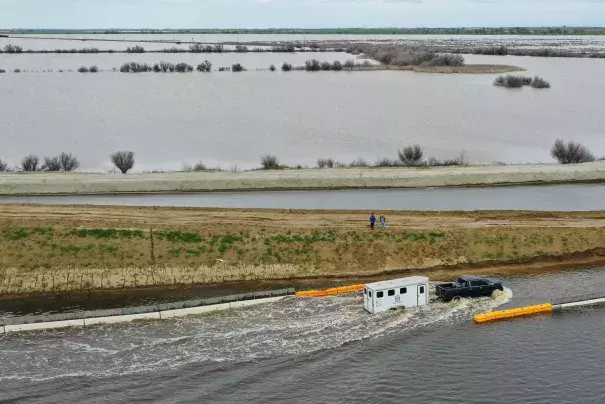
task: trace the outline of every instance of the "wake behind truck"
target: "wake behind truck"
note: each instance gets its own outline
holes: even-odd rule
[[[461,276],[456,283],[449,283],[441,284],[436,286],[436,297],[446,302],[463,298],[471,298],[489,296],[496,290],[504,290],[501,281],[489,278],[485,278],[474,276]]]

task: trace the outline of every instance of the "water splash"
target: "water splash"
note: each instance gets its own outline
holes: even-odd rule
[[[186,318],[116,325],[103,325],[88,328],[57,330],[28,334],[8,334],[0,337],[2,366],[0,370],[0,379],[32,379],[37,380],[78,375],[103,376],[150,371],[162,367],[175,368],[190,363],[233,361],[240,362],[285,355],[299,355],[319,350],[335,348],[349,342],[372,338],[380,338],[392,333],[405,333],[419,328],[470,320],[477,312],[490,310],[509,301],[513,293],[508,289],[489,298],[467,299],[446,303],[440,302],[412,309],[392,311],[371,315],[363,310],[363,298],[357,295],[347,295],[311,299],[289,298],[270,304]]]

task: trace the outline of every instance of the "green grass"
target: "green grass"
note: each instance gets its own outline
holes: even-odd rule
[[[185,232],[176,230],[164,231],[159,230],[154,233],[159,240],[166,240],[173,243],[195,243],[204,242],[205,240],[203,236],[196,232]]]
[[[10,240],[15,241],[24,239],[28,237],[30,233],[27,229],[23,228],[18,228],[20,229],[6,229],[3,231],[4,237]]]
[[[129,239],[136,238],[140,239],[145,237],[143,230],[105,229],[74,229],[68,234],[83,238],[89,237],[99,239]]]

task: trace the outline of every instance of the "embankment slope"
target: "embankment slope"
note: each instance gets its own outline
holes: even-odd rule
[[[0,195],[69,194],[89,194],[151,192],[220,191],[237,190],[292,189],[388,188],[414,188],[456,186],[484,186],[506,184],[537,184],[605,181],[605,161],[566,166],[553,164],[527,165],[412,168],[369,168],[280,170],[235,172],[187,172],[135,174],[47,173],[23,174],[0,174]]]
[[[404,211],[384,212],[388,217],[389,229],[370,231],[367,226],[367,212],[337,211],[243,210],[224,209],[74,206],[0,205],[0,294],[6,296],[46,292],[61,293],[65,292],[213,283],[251,280],[326,277],[367,276],[386,272],[403,273],[423,273],[435,277],[448,278],[460,272],[501,273],[531,268],[540,269],[541,262],[559,264],[581,260],[586,263],[605,263],[605,212],[408,212]]]

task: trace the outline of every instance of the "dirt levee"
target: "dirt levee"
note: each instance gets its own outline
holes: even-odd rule
[[[460,270],[484,271],[509,264],[524,265],[573,259],[601,262],[605,243],[605,212],[387,212],[387,228],[368,229],[368,212],[334,211],[249,210],[174,208],[12,205],[0,205],[0,293],[7,295],[47,292],[63,292],[214,283],[233,281],[304,278],[332,276],[363,276],[389,272],[450,276]]]
[[[534,165],[447,167],[415,168],[370,168],[281,170],[236,172],[185,172],[123,175],[119,174],[49,173],[21,174],[0,174],[0,195],[51,194],[92,194],[115,193],[247,190],[280,189],[327,189],[350,188],[388,188],[497,185],[502,184],[562,183],[605,181],[605,161],[591,163],[564,166],[552,164]]]

